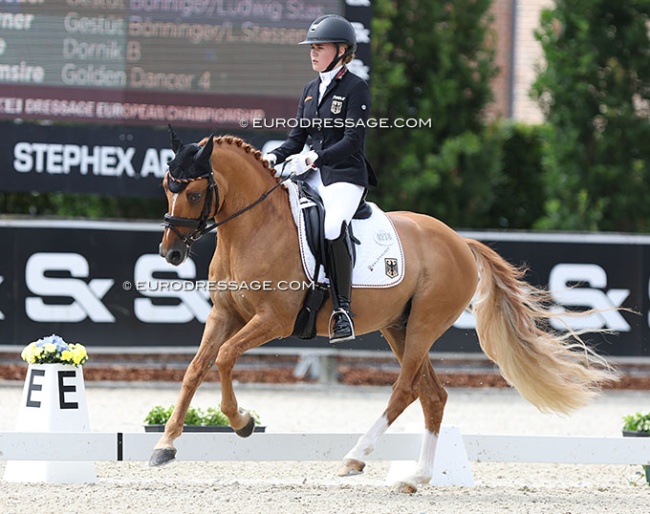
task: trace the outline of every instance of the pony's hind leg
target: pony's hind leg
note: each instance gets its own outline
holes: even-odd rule
[[[392,421],[389,421],[387,409],[365,434],[360,437],[356,444],[345,456],[341,467],[338,472],[338,476],[354,476],[362,473],[365,466],[365,457],[371,453],[374,449],[378,438],[385,433]],[[389,327],[381,331],[401,365],[404,352],[404,347],[406,336],[406,323]],[[408,403],[410,404],[416,398],[412,398]]]
[[[429,360],[423,362],[419,393],[419,399],[424,413],[425,427],[419,458],[414,472],[396,482],[394,487],[401,492],[412,493],[416,491],[418,485],[429,483],[433,476],[433,467],[442,419],[448,395],[436,374]]]
[[[408,324],[392,327],[382,331],[401,364],[401,369],[386,410],[367,433],[362,436],[354,447],[345,457],[338,475],[347,476],[360,473],[365,465],[364,458],[373,451],[378,439],[398,417],[416,398],[420,397],[425,419],[425,432],[416,471],[395,483],[396,491],[412,493],[416,491],[418,485],[428,483],[431,479],[436,447],[447,394],[437,377],[429,360],[428,352],[433,343],[449,328],[458,315],[453,314],[442,319],[431,312],[431,306],[420,301],[420,310],[414,305],[408,319]]]
[[[396,491],[407,493],[415,493],[419,485],[429,484],[433,476],[433,466],[444,409],[447,399],[447,393],[438,378],[428,358],[422,364],[417,374],[419,378],[418,396],[423,409],[425,421],[425,427],[419,456],[415,471],[399,479],[393,484]],[[395,411],[394,418],[389,418],[388,408],[373,425],[370,430],[361,437],[355,446],[344,458],[343,465],[339,471],[339,476],[353,476],[361,473],[365,466],[364,458],[374,450],[378,438],[385,433],[392,422],[400,414]],[[404,408],[415,399],[414,397]]]

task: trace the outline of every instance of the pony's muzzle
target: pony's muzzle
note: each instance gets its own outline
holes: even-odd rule
[[[165,248],[162,243],[159,246],[159,254],[169,263],[175,266],[180,265],[188,256],[188,250],[184,244],[180,247],[175,245],[169,248]]]

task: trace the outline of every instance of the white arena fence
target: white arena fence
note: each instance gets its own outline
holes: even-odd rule
[[[623,465],[650,464],[650,438],[487,435],[466,435],[461,436],[461,446],[451,451],[465,451],[468,460],[479,462],[563,463],[576,464],[618,464]],[[243,439],[233,433],[186,433],[176,441],[178,460],[189,461],[339,461],[348,449],[354,446],[361,434],[344,433],[336,434],[306,433],[255,433],[249,438]],[[106,433],[72,432],[50,433],[28,432],[0,432],[0,460],[103,461],[147,461],[154,446],[160,437],[161,433]],[[405,461],[418,459],[422,435],[413,433],[386,434],[379,439],[375,451],[369,456],[369,460]],[[442,427],[438,452],[457,443],[455,434],[460,433],[455,427]]]

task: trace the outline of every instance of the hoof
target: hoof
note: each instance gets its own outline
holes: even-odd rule
[[[234,431],[239,436],[243,438],[249,437],[253,432],[255,427],[255,422],[252,416],[249,419],[248,423],[242,428]]]
[[[343,477],[354,476],[362,474],[365,467],[365,463],[361,461],[354,459],[346,459],[341,467],[338,472],[338,476]]]
[[[149,463],[149,467],[156,467],[164,465],[174,461],[177,450],[174,448],[155,448],[150,458]]]
[[[399,482],[395,484],[394,483],[393,489],[395,492],[403,494],[413,494],[417,492],[417,487],[414,485],[409,483],[403,482]]]

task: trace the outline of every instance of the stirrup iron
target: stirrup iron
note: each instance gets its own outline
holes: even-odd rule
[[[329,340],[331,344],[335,344],[341,342],[343,342],[355,339],[354,325],[350,315],[344,308],[340,308],[333,311],[329,319],[328,330]],[[334,338],[334,335],[332,331],[333,321],[336,315],[343,315],[347,320],[349,324],[352,333],[348,336],[338,338]]]

